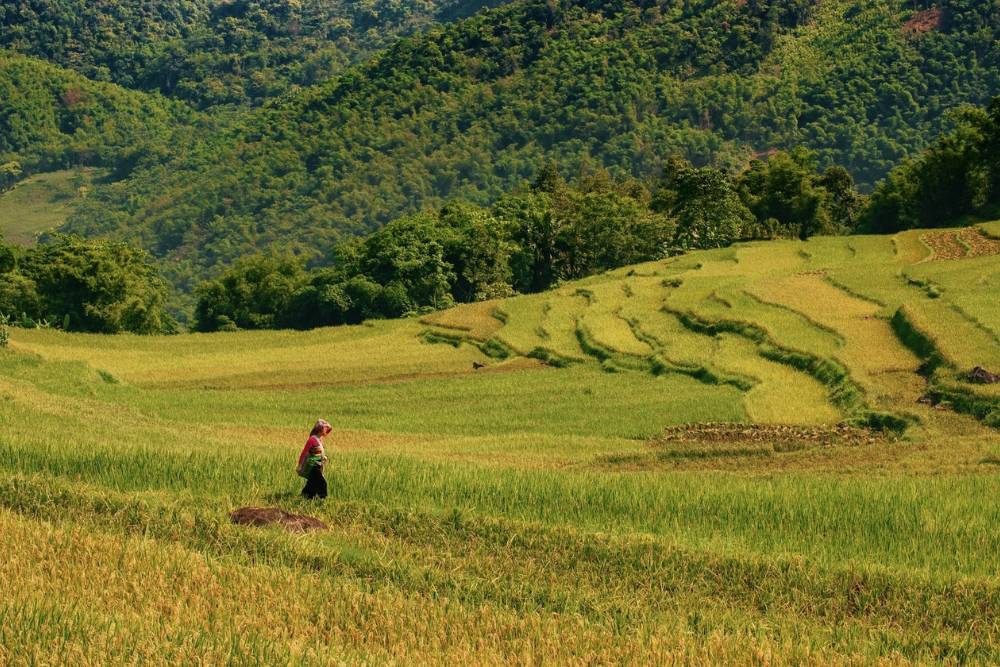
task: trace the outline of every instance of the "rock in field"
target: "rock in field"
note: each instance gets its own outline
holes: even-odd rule
[[[995,374],[988,371],[981,367],[976,366],[968,374],[968,378],[971,382],[983,384],[991,384],[1000,383],[1000,375]]]

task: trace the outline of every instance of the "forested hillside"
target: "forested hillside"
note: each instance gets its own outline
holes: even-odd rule
[[[100,165],[117,169],[120,175],[126,175],[142,157],[158,152],[160,161],[167,159],[167,145],[176,150],[179,130],[189,134],[210,132],[206,117],[197,115],[186,106],[157,96],[128,90],[116,85],[92,81],[76,73],[36,59],[0,51],[0,162],[14,161],[19,165],[19,175],[80,165]],[[0,180],[0,191],[11,184]]]
[[[0,54],[0,190],[31,173],[85,165],[108,167],[110,177],[78,201],[66,229],[87,236],[109,236],[138,244],[160,259],[171,282],[185,292],[243,255],[278,248],[323,265],[336,261],[338,243],[407,215],[462,200],[485,207],[528,183],[548,160],[570,179],[607,172],[625,188],[633,177],[650,193],[668,161],[677,157],[739,174],[756,159],[805,146],[818,174],[835,163],[845,167],[863,191],[957,124],[951,110],[968,101],[982,106],[1000,90],[1000,10],[993,0],[869,3],[846,0],[784,2],[719,0],[593,2],[589,0],[493,2],[356,3],[238,2],[81,3],[20,1],[0,9],[4,45],[51,60]],[[974,211],[981,196],[966,195],[969,205],[934,210]],[[360,65],[344,66],[386,43],[391,45]],[[504,4],[456,22],[437,24],[494,4]],[[762,224],[771,216],[763,205],[752,212]],[[868,226],[894,229],[912,223],[891,221]],[[260,108],[250,106],[284,91],[288,93]],[[882,206],[884,221],[899,216]],[[420,33],[397,42],[397,34]]]
[[[930,143],[947,124],[947,110],[964,101],[984,103],[1000,89],[1000,10],[989,0],[949,0],[942,10],[915,14],[911,2],[869,5],[852,1],[782,3],[701,1],[675,4],[639,2],[522,1],[399,42],[365,65],[268,108],[205,144],[142,170],[133,179],[96,193],[69,226],[84,234],[111,234],[137,241],[161,257],[170,257],[176,274],[193,273],[279,241],[290,249],[320,257],[340,234],[372,230],[402,214],[440,205],[454,196],[482,204],[531,177],[546,157],[571,176],[587,165],[605,165],[616,176],[654,177],[667,157],[676,152],[696,162],[739,168],[753,156],[803,144],[816,150],[820,166],[843,163],[866,188],[903,157]]]
[[[112,0],[17,0],[0,5],[0,46],[55,62],[97,80],[112,81],[127,87],[158,91],[203,107],[223,103],[258,104],[271,97],[285,93],[294,85],[310,85],[324,80],[400,36],[411,34],[433,23],[467,16],[503,0],[156,0],[130,4]]]

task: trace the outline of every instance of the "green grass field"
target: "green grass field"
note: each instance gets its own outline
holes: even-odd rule
[[[28,245],[34,242],[38,234],[58,228],[67,220],[73,203],[81,196],[81,187],[84,193],[92,182],[101,176],[100,170],[88,168],[38,174],[24,180],[11,190],[0,195],[0,236],[15,244]]]
[[[9,349],[0,350],[0,656],[0,664],[511,664],[816,664],[997,663],[1000,654],[1000,431],[985,424],[1000,394],[962,379],[974,364],[1000,372],[1000,300],[988,298],[1000,279],[1000,255],[936,258],[916,231],[898,235],[747,244],[613,271],[542,294],[464,306],[419,318],[305,332],[244,332],[157,337],[72,335],[53,330],[13,330]],[[313,505],[299,499],[293,460],[316,417],[330,418],[330,499]],[[275,505],[322,519],[330,530],[304,534],[231,525],[227,513],[241,505]],[[875,424],[874,413],[907,421],[906,432],[841,439],[839,423]],[[725,440],[704,439],[692,423],[729,424]],[[938,404],[916,402],[934,391]]]

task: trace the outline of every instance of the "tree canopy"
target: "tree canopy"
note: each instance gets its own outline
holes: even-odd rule
[[[0,241],[0,314],[26,326],[34,326],[44,322],[70,330],[100,333],[132,332],[142,334],[176,332],[176,323],[165,309],[168,287],[159,277],[155,266],[145,252],[117,242],[92,241],[60,235],[50,242],[20,251]]]
[[[958,217],[982,214],[993,214],[1000,210],[1000,96],[986,108],[964,107],[951,114],[955,127],[922,152],[893,169],[876,188],[862,222],[864,230],[876,232],[891,232],[914,227],[936,227],[953,225]]]
[[[772,151],[807,147],[819,171],[839,163],[866,191],[896,163],[926,146],[946,126],[944,111],[962,102],[985,104],[1000,88],[1000,8],[986,0],[945,0],[940,25],[916,35],[903,29],[913,3],[838,3],[701,0],[679,3],[522,0],[395,42],[368,61],[238,118],[159,159],[144,159],[125,181],[97,188],[72,219],[67,230],[87,235],[108,234],[129,240],[168,260],[171,281],[184,286],[212,267],[278,244],[293,255],[317,255],[315,247],[330,247],[346,236],[368,233],[401,216],[438,209],[454,198],[487,207],[528,179],[548,158],[566,178],[590,164],[606,169],[617,178],[656,179],[669,155],[731,172]],[[799,181],[796,201],[753,202],[758,207],[795,206],[801,219],[811,218],[808,207],[826,208],[815,196],[817,183]]]

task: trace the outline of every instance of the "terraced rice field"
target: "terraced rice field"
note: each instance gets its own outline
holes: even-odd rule
[[[892,237],[850,237],[749,244],[620,269],[541,294],[463,306],[417,318],[306,332],[241,332],[159,338],[70,335],[50,330],[16,330],[0,357],[0,655],[0,664],[816,664],[997,663],[1000,659],[1000,431],[988,425],[1000,400],[999,385],[972,385],[965,374],[974,366],[1000,371],[998,256],[941,257],[916,231]],[[300,499],[293,461],[311,423],[320,416],[332,419],[330,498],[314,505]],[[327,530],[302,534],[232,525],[227,516],[236,507],[268,505],[324,520]],[[966,240],[974,231],[940,231]]]
[[[607,370],[685,374],[743,389],[743,408],[755,423],[833,423],[867,410],[890,411],[919,420],[926,409],[917,403],[927,388],[920,371],[925,360],[895,331],[892,319],[898,312],[916,321],[953,369],[969,369],[976,365],[1000,368],[1000,305],[996,296],[1000,274],[994,254],[1000,246],[980,228],[908,233],[892,237],[819,238],[808,242],[757,243],[700,254],[695,265],[688,256],[610,273],[544,296],[522,297],[493,313],[503,325],[494,334],[514,355],[561,359],[600,365]],[[838,365],[859,397],[846,403],[824,379],[795,355]],[[473,319],[483,317],[482,305],[457,307],[446,316],[459,323],[467,309]],[[943,250],[949,243],[963,251],[953,257]]]

